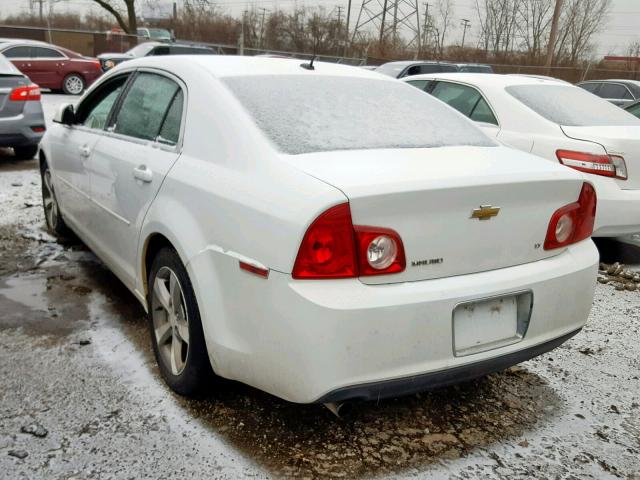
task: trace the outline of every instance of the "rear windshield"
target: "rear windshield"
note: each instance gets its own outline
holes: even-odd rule
[[[491,146],[496,144],[471,122],[440,101],[403,82],[340,76],[265,75],[260,76],[229,77],[222,79],[264,132],[281,152],[291,154],[354,149],[421,148],[462,145]]]
[[[640,125],[640,121],[632,117],[618,107],[580,88],[567,85],[518,85],[506,87],[506,91],[518,100],[545,118],[560,125],[569,126],[615,126]]]

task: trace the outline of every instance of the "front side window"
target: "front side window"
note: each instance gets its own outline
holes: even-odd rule
[[[106,127],[107,121],[115,103],[129,75],[123,75],[109,81],[92,92],[80,105],[77,110],[76,118],[76,122],[88,128],[102,130]]]
[[[462,118],[440,102],[415,88],[402,82],[367,77],[290,75],[255,75],[223,78],[224,82],[259,127],[279,151],[289,154],[301,154],[314,152],[362,149],[425,148],[460,145],[495,146],[494,142],[469,120]]]
[[[173,81],[163,76],[151,73],[143,72],[137,76],[128,90],[115,119],[114,132],[120,134],[145,140],[155,140],[158,136],[169,107],[180,87]]]
[[[538,114],[550,121],[559,125],[570,126],[640,126],[640,120],[628,115],[620,108],[580,88],[569,85],[547,85],[515,85],[506,87],[506,91],[517,100]]]
[[[3,51],[4,56],[8,58],[31,58],[31,47],[25,46],[16,46]]]
[[[56,50],[48,48],[38,47],[32,47],[32,56],[35,58],[49,58],[53,59],[60,58],[64,58],[64,55]]]

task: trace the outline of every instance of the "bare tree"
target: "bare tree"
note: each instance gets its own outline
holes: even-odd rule
[[[540,59],[542,55],[542,49],[549,36],[553,10],[553,0],[523,0],[519,3],[518,16],[518,35],[520,38],[520,48],[525,51],[531,61],[536,61]]]
[[[592,37],[605,26],[605,19],[611,4],[611,0],[565,0],[559,31],[562,32],[558,37],[555,47],[555,57],[574,65],[580,59],[592,51]]]
[[[518,10],[521,0],[476,0],[476,8],[478,15],[481,29],[480,36],[480,43],[484,50],[491,53],[495,56],[505,55],[515,47],[515,41],[517,36],[518,16]]]
[[[116,20],[122,30],[129,34],[135,35],[137,31],[137,21],[135,4],[135,0],[91,0],[111,14]]]
[[[447,35],[454,26],[453,20],[454,12],[453,2],[450,0],[437,0],[436,7],[436,14],[432,17],[431,26],[438,56],[440,59],[443,55]]]

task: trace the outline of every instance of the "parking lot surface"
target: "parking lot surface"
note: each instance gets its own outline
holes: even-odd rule
[[[452,388],[394,400],[355,404],[351,413],[340,420],[322,406],[291,404],[235,382],[221,382],[208,397],[189,401],[172,393],[160,378],[151,349],[146,318],[137,301],[90,251],[78,242],[59,244],[45,232],[37,161],[18,162],[6,151],[0,151],[0,436],[0,478],[92,479],[123,478],[221,478],[324,477],[365,478],[382,476],[396,478],[640,478],[640,291],[618,290],[611,284],[598,284],[592,312],[585,330],[557,350],[498,374]],[[608,262],[640,263],[637,248],[606,251]],[[68,97],[47,94],[42,98],[48,119]]]

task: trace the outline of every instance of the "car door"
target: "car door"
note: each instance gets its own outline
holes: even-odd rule
[[[30,46],[20,45],[22,46],[14,46],[4,49],[1,53],[7,58],[24,74],[28,76],[31,80],[35,82],[32,77],[31,50]]]
[[[60,88],[62,78],[61,74],[64,70],[65,61],[69,60],[64,54],[55,49],[47,47],[33,46],[31,49],[31,74],[30,78],[41,87],[46,88],[55,89]]]
[[[500,128],[496,117],[484,96],[475,88],[467,85],[439,80],[430,85],[427,85],[428,92],[432,95],[454,108],[464,115],[478,123],[478,126],[488,135],[493,138],[497,138],[500,132]]]
[[[186,89],[180,80],[164,72],[140,69],[132,80],[119,104],[117,112],[111,117],[107,135],[97,144],[89,161],[88,170],[90,179],[94,225],[93,230],[97,238],[98,250],[105,261],[127,286],[135,288],[136,261],[138,238],[144,217],[164,178],[179,156],[181,142],[180,133],[183,122]]]
[[[95,146],[102,137],[110,114],[130,74],[123,74],[113,78],[94,89],[76,108],[76,122],[70,126],[59,124],[55,125],[56,133],[49,136],[56,194],[61,204],[65,219],[74,227],[87,237],[91,237],[92,212],[90,204],[91,193],[88,173],[86,167]]]

